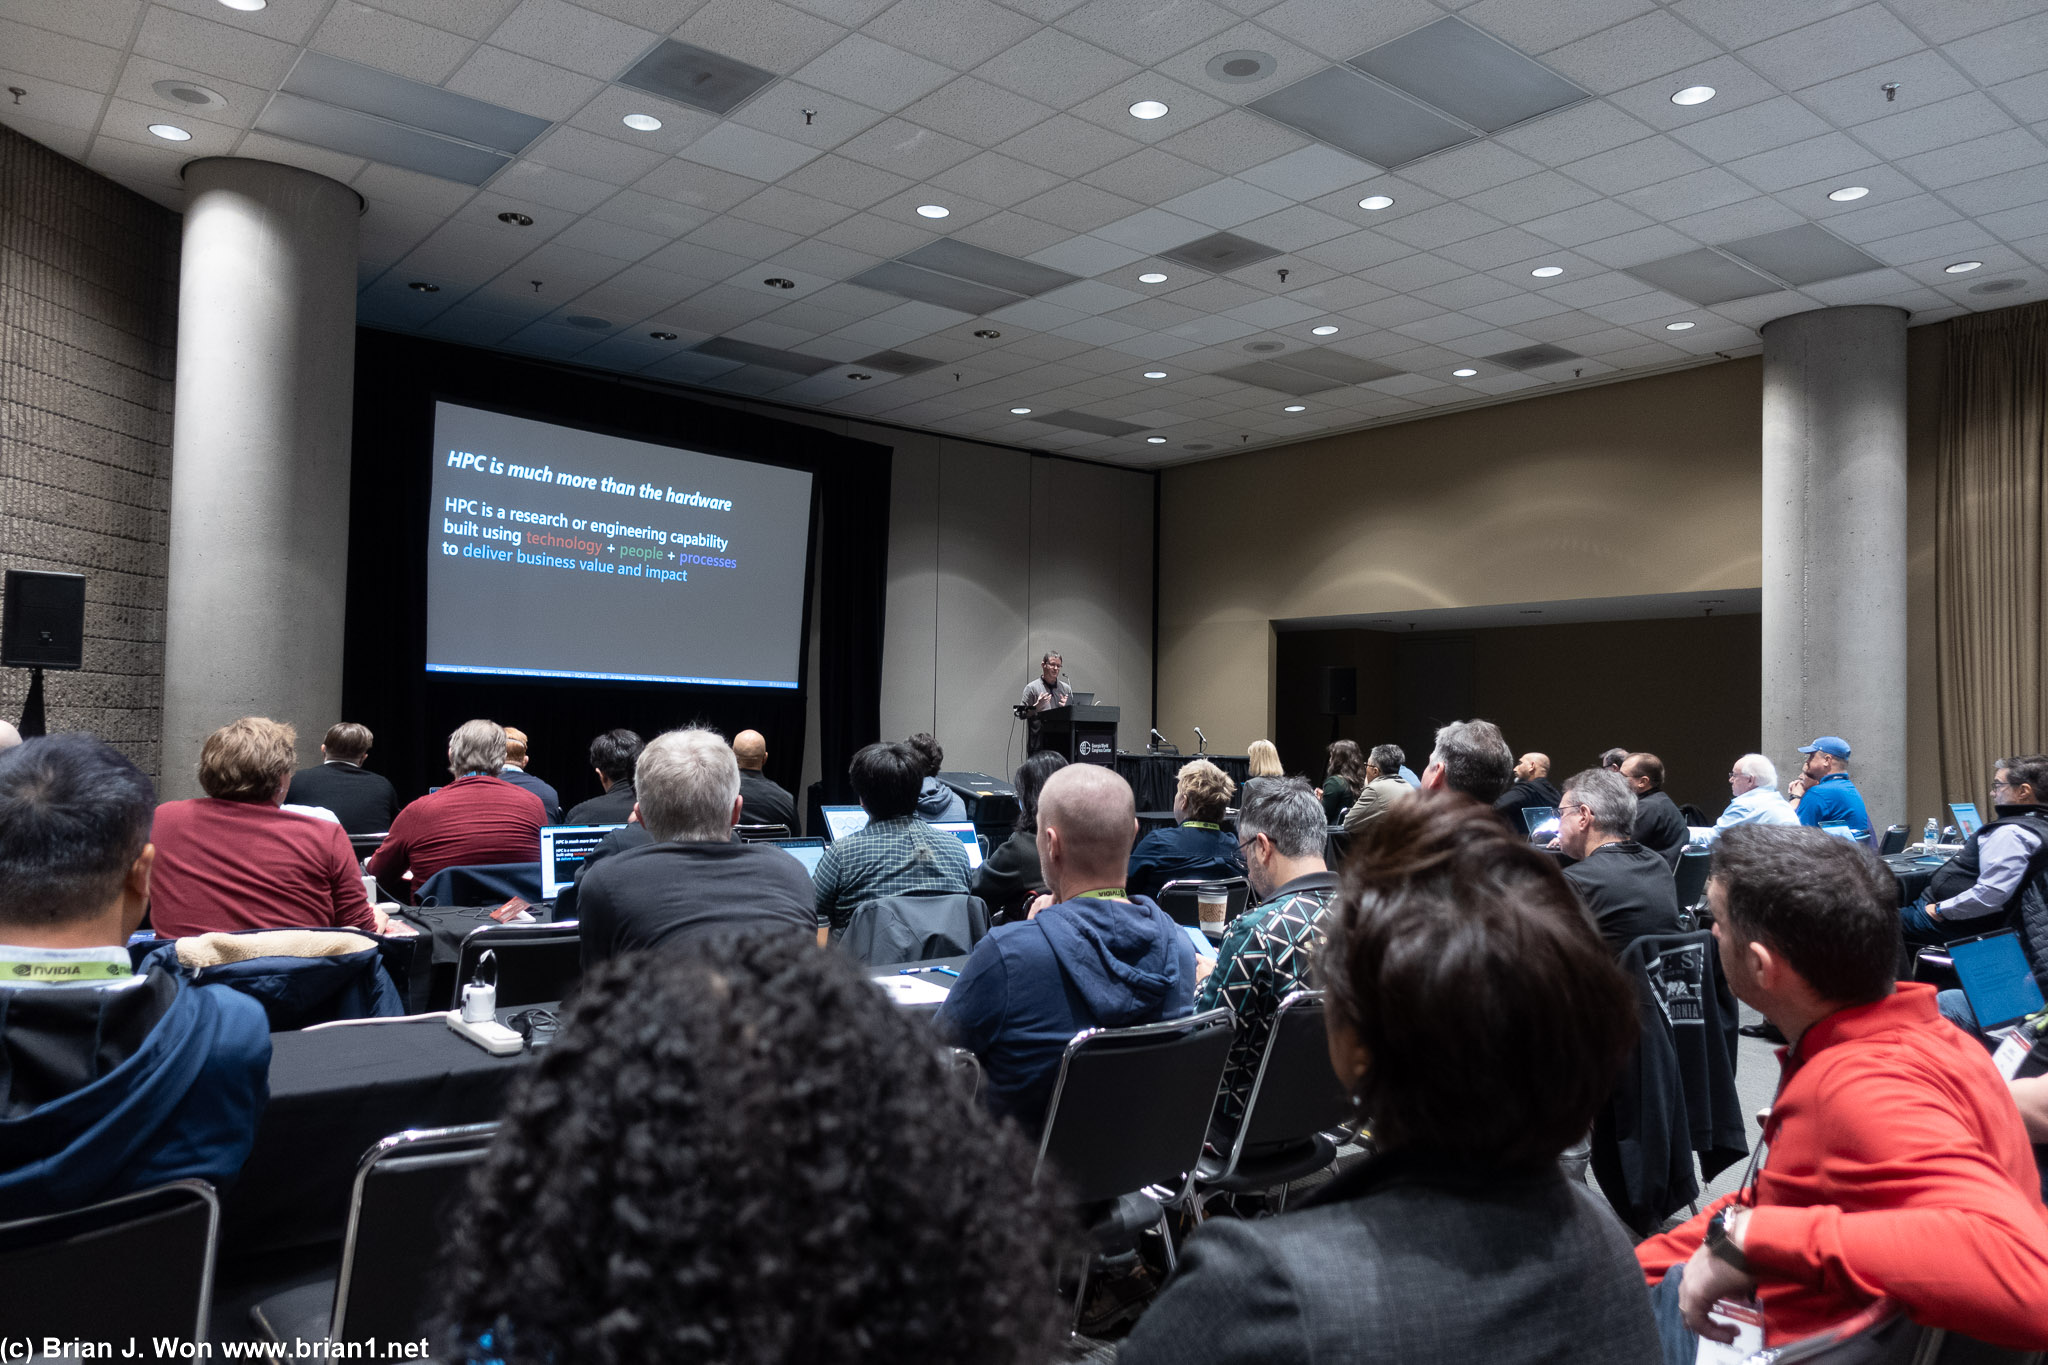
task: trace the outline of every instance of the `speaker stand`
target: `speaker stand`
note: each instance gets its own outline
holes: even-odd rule
[[[43,736],[46,732],[43,679],[43,670],[38,667],[31,669],[31,679],[24,702],[21,720],[17,728],[21,736],[25,739]]]

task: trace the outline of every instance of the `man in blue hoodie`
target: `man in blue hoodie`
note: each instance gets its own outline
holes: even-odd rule
[[[267,1097],[270,1038],[263,1005],[225,985],[193,986],[168,956],[158,955],[140,976],[132,973],[126,941],[144,916],[155,849],[148,841],[155,804],[152,783],[120,754],[87,734],[38,738],[0,756],[0,1219],[65,1210],[184,1177],[223,1182],[240,1171]]]
[[[1152,900],[1127,895],[1124,878],[1137,829],[1132,788],[1109,768],[1077,763],[1052,774],[1040,793],[1036,837],[1043,877],[1054,901],[1026,921],[996,927],[976,946],[937,1019],[942,1033],[980,1058],[987,1080],[986,1099],[995,1114],[1014,1118],[1029,1134],[1041,1130],[1064,1050],[1076,1034],[1089,1028],[1139,1025],[1190,1013],[1197,970],[1192,942]]]

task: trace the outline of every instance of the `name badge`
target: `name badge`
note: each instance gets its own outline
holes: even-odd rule
[[[2032,1050],[2033,1042],[2023,1029],[2015,1027],[2003,1032],[2001,1042],[1993,1057],[1994,1064],[2001,1077],[2009,1082],[2013,1079],[2019,1067]]]
[[[1763,1317],[1760,1304],[1753,1301],[1739,1301],[1723,1299],[1717,1301],[1707,1315],[1711,1321],[1734,1327],[1737,1334],[1732,1342],[1724,1343],[1699,1338],[1695,1365],[1744,1365],[1763,1350]]]

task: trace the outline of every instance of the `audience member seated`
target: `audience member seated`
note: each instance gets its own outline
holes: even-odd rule
[[[1513,769],[1514,782],[1494,803],[1495,807],[1508,822],[1512,831],[1521,832],[1527,828],[1521,812],[1529,808],[1556,808],[1561,794],[1549,777],[1551,762],[1546,754],[1532,751],[1519,757]]]
[[[918,892],[968,894],[968,864],[961,842],[951,834],[933,830],[916,812],[924,770],[923,759],[905,743],[876,743],[857,751],[850,765],[850,783],[871,820],[864,828],[829,845],[813,874],[815,914],[835,943],[861,903],[878,898]]]
[[[645,948],[695,949],[711,936],[745,931],[791,933],[814,939],[813,886],[800,863],[772,844],[736,842],[732,833],[741,816],[740,773],[732,750],[714,731],[683,728],[663,734],[646,744],[637,760],[634,784],[639,822],[653,842],[620,852],[593,866],[576,888],[585,969],[613,956]]]
[[[369,903],[354,850],[340,825],[279,809],[293,772],[295,734],[291,727],[265,718],[246,717],[215,731],[203,744],[198,775],[205,797],[168,802],[156,810],[150,924],[159,937],[176,938],[215,931],[342,926],[373,933],[388,932],[388,920]]]
[[[1848,774],[1849,744],[1839,736],[1823,736],[1798,751],[1807,756],[1799,779],[1794,780],[1787,792],[1788,799],[1796,808],[1800,823],[1812,827],[1838,823],[1848,825],[1867,844],[1871,838],[1871,824],[1862,796]]]
[[[1584,770],[1569,779],[1559,803],[1559,843],[1562,853],[1574,860],[1563,872],[1611,950],[1618,954],[1639,936],[1682,932],[1672,870],[1661,857],[1636,842],[1631,833],[1638,824],[1635,796],[1622,774],[1602,768]]]
[[[547,822],[551,824],[560,823],[562,811],[559,795],[551,785],[527,772],[528,752],[528,738],[525,732],[507,725],[504,729],[507,751],[506,759],[498,775],[502,780],[532,793],[541,801]]]
[[[1042,785],[1049,775],[1067,765],[1064,757],[1048,749],[1030,755],[1012,776],[1020,809],[1011,834],[974,870],[970,882],[970,891],[987,905],[994,923],[1023,919],[1030,899],[1044,888],[1036,844],[1037,808]]]
[[[1228,926],[1213,967],[1205,975],[1194,1007],[1198,1012],[1226,1005],[1233,1013],[1236,1035],[1227,1063],[1210,1142],[1224,1151],[1237,1132],[1265,1049],[1273,1016],[1290,992],[1313,988],[1313,962],[1322,940],[1324,916],[1333,902],[1338,880],[1325,861],[1327,831],[1317,793],[1300,779],[1274,779],[1248,783],[1238,822],[1238,838],[1252,891],[1261,903]]]
[[[1893,981],[1900,944],[1894,877],[1865,849],[1814,830],[1742,825],[1717,841],[1707,887],[1721,960],[1736,997],[1760,1011],[1791,1043],[1780,1053],[1782,1077],[1761,1138],[1770,1151],[1749,1189],[1716,1201],[1696,1218],[1636,1248],[1664,1334],[1667,1365],[1693,1365],[1697,1334],[1727,1341],[1731,1331],[1706,1319],[1718,1299],[1761,1298],[1766,1347],[1812,1334],[1885,1296],[1898,1301],[1912,1321],[2010,1348],[2048,1348],[2048,1219],[2026,1133],[2005,1083],[1980,1044],[1939,1017],[1932,985]]]
[[[1663,790],[1665,771],[1661,760],[1653,754],[1638,751],[1625,758],[1620,773],[1636,797],[1635,841],[1663,859],[1668,870],[1674,869],[1690,839],[1689,825],[1674,802]]]
[[[1374,747],[1367,757],[1362,770],[1364,779],[1343,819],[1344,828],[1354,836],[1368,823],[1396,802],[1412,795],[1415,790],[1400,774],[1404,773],[1405,754],[1398,745],[1382,744]]]
[[[2048,809],[2041,802],[2048,789],[2048,755],[2026,755],[1998,760],[1990,792],[1995,817],[1967,839],[1961,852],[1934,871],[1924,894],[1900,911],[1906,944],[1920,946],[1937,945],[2010,925],[2015,898],[2030,891],[2048,909]]]
[[[0,1218],[24,1217],[74,1208],[178,1179],[230,1180],[244,1163],[266,1100],[271,1037],[261,1004],[224,986],[194,986],[168,961],[132,975],[127,944],[149,903],[155,851],[149,842],[155,794],[150,781],[116,751],[86,734],[68,734],[29,741],[0,756],[0,1012]]]
[[[1197,758],[1179,769],[1173,812],[1178,825],[1146,834],[1131,851],[1126,886],[1135,895],[1154,897],[1166,882],[1186,879],[1209,880],[1243,877],[1246,870],[1235,839],[1222,830],[1221,823],[1237,785],[1221,768],[1208,760]]]
[[[1359,835],[1327,924],[1320,969],[1332,1061],[1369,1123],[1377,1151],[1277,1219],[1211,1219],[1185,1243],[1178,1273],[1121,1346],[1118,1365],[1297,1365],[1365,1359],[1430,1363],[1575,1361],[1596,1365],[1639,1365],[1656,1359],[1657,1337],[1623,1230],[1596,1192],[1561,1173],[1558,1155],[1586,1133],[1636,1035],[1635,993],[1605,952],[1548,856],[1512,835],[1492,811],[1442,794],[1397,804]]]
[[[587,755],[601,787],[601,795],[581,802],[568,812],[562,823],[576,825],[622,824],[627,821],[635,801],[633,775],[643,741],[630,729],[618,728],[602,733],[592,741]]]
[[[23,740],[15,725],[4,720],[0,720],[0,754],[21,744]]]
[[[348,835],[380,834],[388,830],[401,805],[389,779],[364,767],[374,738],[367,726],[351,722],[338,722],[329,729],[321,746],[322,765],[292,773],[284,800],[289,804],[322,808],[332,812]]]
[[[406,885],[402,877],[409,874],[414,889],[446,867],[536,862],[539,855],[539,829],[546,819],[539,798],[498,778],[505,757],[505,733],[496,723],[480,719],[466,722],[449,735],[448,766],[454,781],[408,804],[394,822],[386,839],[369,861],[369,871],[387,891],[397,892]]]
[[[1280,760],[1277,748],[1270,740],[1260,739],[1252,741],[1247,750],[1248,764],[1247,774],[1249,779],[1285,777],[1285,771]]]
[[[922,777],[917,805],[918,817],[929,822],[959,822],[967,819],[964,801],[960,795],[939,781],[938,774],[943,769],[944,751],[930,733],[918,733],[905,742],[919,760]]]
[[[1368,782],[1366,759],[1355,740],[1341,739],[1331,743],[1327,750],[1326,777],[1320,790],[1327,824],[1338,824],[1349,807]]]
[[[1603,751],[1600,755],[1597,764],[1601,768],[1613,771],[1619,772],[1624,761],[1630,751],[1620,747],[1613,747]]]
[[[555,1042],[515,1080],[498,1136],[453,1220],[438,1359],[548,1365],[582,1362],[831,1362],[835,1365],[1037,1365],[1055,1359],[1062,1320],[1051,1288],[1064,1244],[1046,1187],[1032,1185],[1033,1149],[964,1101],[922,1022],[893,1006],[846,960],[780,936],[748,936],[707,945],[703,954],[612,963],[586,977]]]
[[[1708,842],[1718,838],[1726,829],[1743,824],[1776,825],[1790,826],[1800,823],[1798,814],[1777,790],[1778,779],[1775,765],[1762,754],[1744,754],[1735,762],[1728,778],[1733,798],[1714,826]]]
[[[765,737],[755,730],[743,730],[733,739],[732,746],[740,772],[740,792],[743,803],[742,823],[785,826],[794,836],[801,828],[795,797],[767,776],[764,771],[768,753]]]
[[[1461,793],[1491,807],[1508,786],[1513,775],[1514,757],[1498,726],[1486,720],[1453,721],[1437,730],[1430,760],[1421,777],[1421,791],[1449,790]]]
[[[985,1097],[993,1113],[1014,1119],[1030,1135],[1041,1130],[1065,1047],[1083,1029],[1132,1026],[1189,1014],[1197,970],[1191,941],[1153,901],[1126,891],[1125,872],[1136,827],[1134,797],[1127,781],[1108,768],[1074,763],[1051,774],[1039,795],[1037,844],[1051,901],[1025,921],[996,927],[975,947],[936,1020],[940,1035],[977,1055],[986,1075]]]

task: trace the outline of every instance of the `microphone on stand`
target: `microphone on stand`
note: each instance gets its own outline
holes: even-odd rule
[[[1154,741],[1155,745],[1164,745],[1168,742],[1162,734],[1155,728],[1149,731],[1150,738]]]
[[[1198,725],[1192,728],[1198,739],[1198,754],[1205,753],[1206,749],[1206,737]]]

